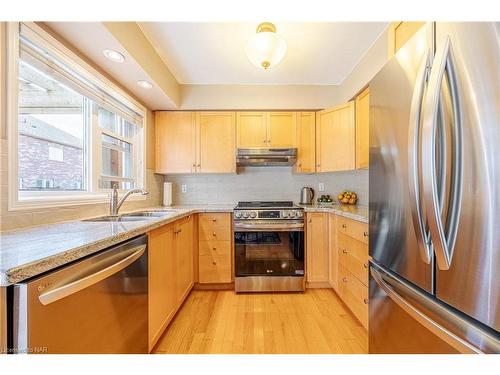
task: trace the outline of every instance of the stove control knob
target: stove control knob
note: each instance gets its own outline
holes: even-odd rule
[[[235,213],[235,217],[238,219],[240,219],[242,217],[242,213],[240,211],[236,211]]]
[[[289,214],[289,212],[287,211],[282,211],[281,214],[282,218],[287,218]]]
[[[249,212],[247,211],[246,210],[243,214],[243,218],[247,219],[249,216]]]
[[[297,216],[298,218],[302,218],[303,216],[303,212],[301,211],[297,211]]]
[[[257,213],[255,211],[251,211],[250,214],[250,218],[252,218],[252,219],[257,217]]]
[[[293,218],[296,216],[296,212],[294,211],[290,211],[289,215],[292,219]]]

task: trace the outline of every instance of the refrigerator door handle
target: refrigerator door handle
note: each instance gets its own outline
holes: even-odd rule
[[[460,212],[463,180],[462,173],[463,156],[462,145],[462,123],[453,51],[450,38],[446,38],[437,50],[430,76],[428,88],[424,103],[422,149],[422,176],[427,220],[431,235],[432,244],[436,257],[437,265],[440,270],[448,270],[451,265],[457,235]],[[440,213],[444,203],[439,201],[444,195],[438,193],[438,187],[436,167],[436,138],[438,123],[438,116],[440,109],[441,85],[445,74],[447,75],[453,113],[454,124],[451,130],[452,136],[451,154],[452,158],[451,183],[446,226]]]
[[[422,62],[417,72],[415,86],[412,97],[409,120],[408,153],[408,164],[410,204],[413,226],[417,240],[421,259],[427,264],[431,264],[432,252],[430,236],[424,222],[421,205],[422,201],[420,193],[420,157],[419,149],[421,130],[421,116],[424,93],[429,70],[431,67],[431,52],[429,48],[425,54]]]
[[[39,296],[39,301],[44,305],[50,304],[82,290],[105,279],[122,270],[140,258],[146,249],[146,245],[141,245],[131,249],[127,252],[125,257],[114,263],[91,274],[48,291]]]
[[[461,353],[475,353],[479,354],[483,352],[479,349],[440,325],[416,308],[396,291],[389,283],[397,283],[398,281],[394,279],[385,278],[372,264],[370,268],[371,275],[380,288],[387,294],[387,296],[414,319],[427,329]],[[413,298],[418,299],[418,294],[414,292]]]

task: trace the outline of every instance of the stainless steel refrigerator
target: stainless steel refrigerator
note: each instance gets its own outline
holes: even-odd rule
[[[500,27],[498,23],[438,23],[427,23],[395,55],[370,82],[370,166],[369,170],[370,208],[370,266],[369,353],[500,353],[500,347]]]

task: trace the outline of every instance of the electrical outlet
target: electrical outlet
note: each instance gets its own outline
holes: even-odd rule
[[[325,191],[325,187],[324,183],[320,182],[318,185],[318,189],[320,192],[324,192]]]
[[[182,184],[181,187],[181,192],[183,193],[187,193],[187,186],[186,184]]]

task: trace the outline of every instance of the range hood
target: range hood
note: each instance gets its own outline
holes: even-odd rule
[[[239,148],[237,154],[237,166],[291,166],[296,163],[297,153],[297,148],[278,148],[266,149],[262,148],[256,149],[249,149]]]

